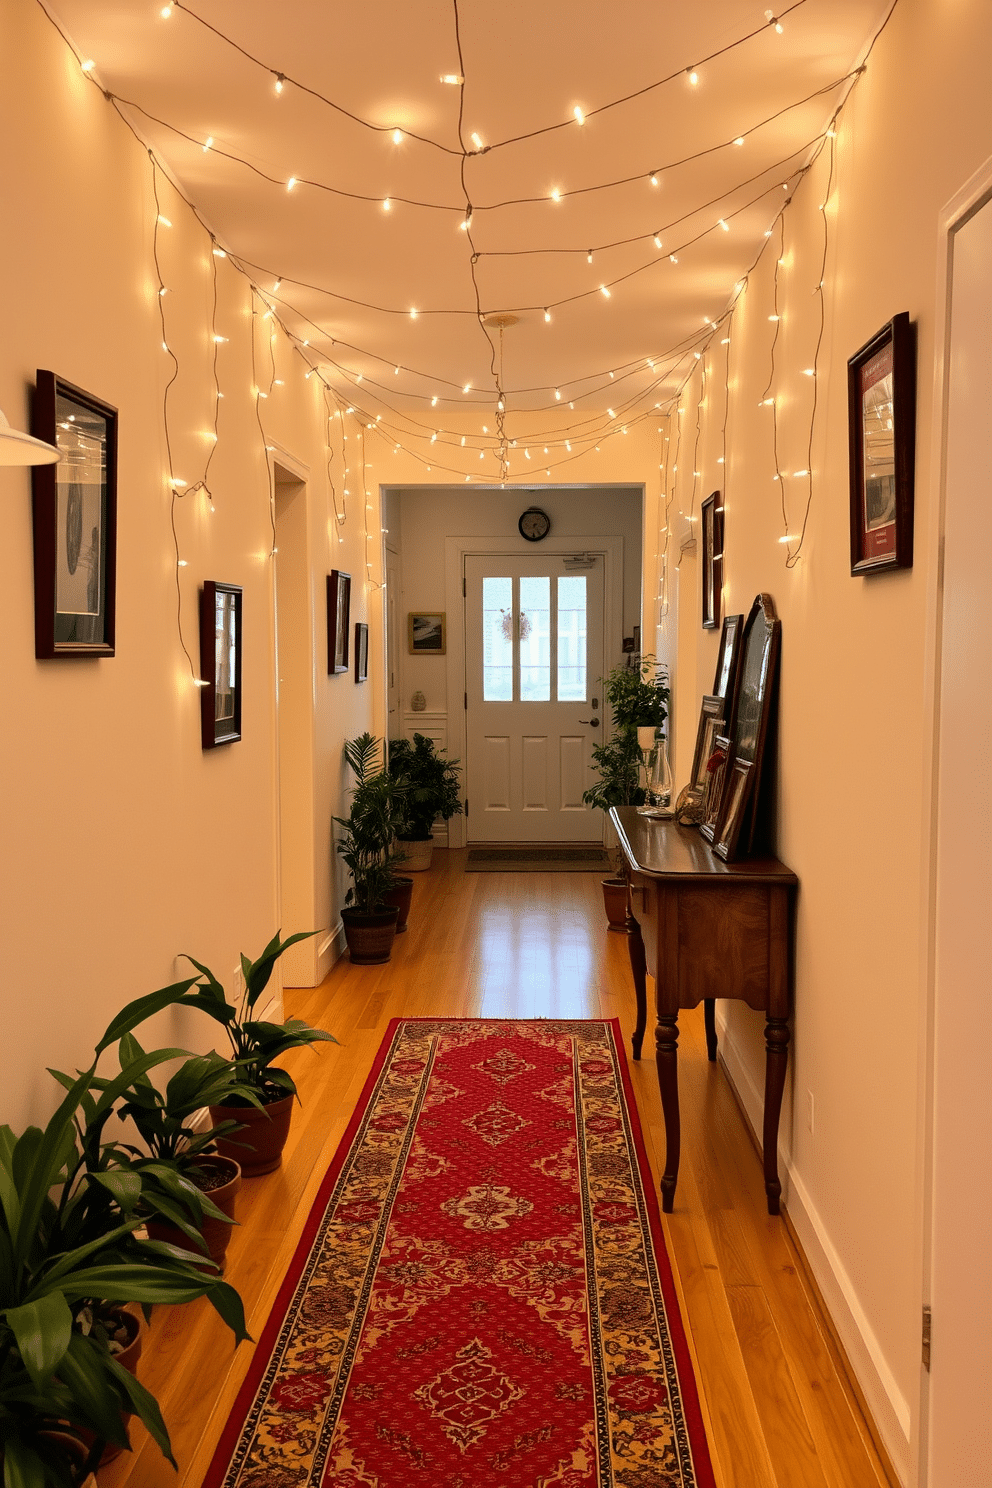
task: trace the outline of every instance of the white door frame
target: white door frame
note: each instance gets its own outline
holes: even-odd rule
[[[992,197],[992,160],[991,156],[947,203],[940,213],[938,227],[930,493],[927,550],[929,555],[924,650],[925,722],[923,744],[922,840],[927,846],[927,871],[921,876],[919,1025],[924,1034],[919,1043],[918,1151],[921,1155],[920,1194],[921,1220],[918,1255],[922,1307],[932,1301],[934,1200],[934,1085],[935,1067],[937,852],[937,774],[939,763],[943,589],[943,545],[945,525],[951,290],[954,233]],[[928,1484],[930,1377],[921,1364],[919,1396],[912,1447],[913,1484],[918,1488]]]
[[[463,581],[465,557],[507,553],[516,557],[547,552],[558,556],[588,551],[604,554],[604,669],[608,671],[620,657],[623,617],[624,538],[619,535],[574,535],[534,544],[504,536],[450,536],[445,538],[445,605],[447,617],[446,671],[448,750],[453,757],[465,760],[467,747],[466,713],[463,704],[466,681]],[[450,819],[448,845],[453,848],[465,846],[467,839],[467,825],[463,814]],[[616,650],[611,649],[610,637],[616,638]]]

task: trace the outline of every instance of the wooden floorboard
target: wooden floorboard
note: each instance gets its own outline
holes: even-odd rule
[[[342,1045],[298,1052],[287,1059],[302,1093],[282,1169],[245,1183],[226,1274],[243,1296],[254,1336],[260,1332],[324,1172],[348,1123],[389,1020],[397,1016],[617,1016],[629,1033],[635,1013],[625,937],[606,930],[599,879],[593,874],[464,874],[464,851],[435,852],[435,867],[416,878],[409,932],[396,939],[392,961],[383,967],[355,967],[344,957],[319,988],[286,991],[286,1010],[332,1031]],[[707,1062],[700,1013],[681,1016],[680,1077],[683,1126],[682,1162],[675,1211],[663,1224],[697,1373],[718,1488],[884,1488],[896,1482],[877,1448],[823,1307],[787,1224],[766,1215],[760,1161],[722,1068]],[[100,1488],[199,1488],[223,1424],[250,1361],[250,1345],[233,1350],[229,1335],[205,1302],[185,1308],[158,1308],[146,1336],[139,1376],[162,1403],[179,1465],[178,1478],[138,1427],[133,1432],[135,1450],[99,1473]],[[655,1183],[664,1165],[664,1129],[653,1059],[646,1058],[630,1068]]]

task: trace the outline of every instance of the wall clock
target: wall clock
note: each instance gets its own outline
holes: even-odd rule
[[[542,509],[532,506],[522,513],[518,522],[518,530],[525,539],[532,542],[540,541],[550,533],[551,523],[549,516]]]

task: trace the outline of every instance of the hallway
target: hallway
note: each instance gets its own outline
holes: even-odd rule
[[[240,1230],[232,1240],[227,1276],[243,1295],[253,1336],[262,1326],[319,1182],[347,1123],[390,1017],[437,1015],[482,1017],[617,1016],[626,1034],[633,1023],[633,997],[624,936],[607,934],[597,874],[464,874],[464,851],[436,852],[431,871],[417,876],[409,932],[397,940],[391,964],[363,969],[342,958],[319,988],[286,992],[286,1011],[332,1030],[343,1045],[289,1056],[304,1106],[296,1114],[283,1169],[245,1184],[239,1200]],[[722,1071],[705,1061],[701,1011],[682,1015],[681,1066],[683,1157],[675,1213],[663,1220],[697,1367],[715,1472],[720,1488],[884,1488],[890,1483],[849,1385],[785,1222],[767,1217],[758,1156]],[[205,1303],[157,1312],[151,1327],[140,1376],[161,1402],[180,1466],[178,1488],[197,1488],[249,1358],[247,1346],[232,1360],[228,1334]],[[136,1428],[136,1453],[100,1473],[101,1488],[158,1488],[178,1483],[172,1470]],[[656,1182],[664,1154],[663,1127],[653,1059],[630,1067]]]

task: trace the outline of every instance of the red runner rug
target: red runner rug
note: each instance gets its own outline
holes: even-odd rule
[[[713,1488],[712,1476],[690,1363],[616,1020],[395,1020],[390,1026],[352,1122],[331,1165],[205,1481],[204,1488],[677,1488]]]

